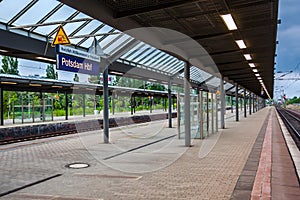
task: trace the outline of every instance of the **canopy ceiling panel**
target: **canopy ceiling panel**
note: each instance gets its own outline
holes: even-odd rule
[[[60,0],[60,1],[110,25],[122,31],[128,30],[141,27],[162,27],[178,31],[196,40],[212,57],[222,75],[229,81],[234,81],[246,88],[259,95],[261,94],[261,87],[259,82],[251,69],[247,70],[250,62],[255,64],[258,68],[264,84],[271,97],[273,95],[274,77],[274,59],[276,47],[276,40],[278,9],[278,0],[236,0],[232,1],[220,0],[166,0],[162,1],[134,0],[117,0],[113,1],[107,0],[86,0],[84,4],[79,0]],[[237,30],[229,31],[220,16],[223,14],[231,14],[238,28]],[[132,36],[153,46],[159,49],[159,45],[153,43],[153,36],[137,34],[132,33]],[[223,73],[224,65],[236,67],[236,62],[243,70],[233,76],[228,73]],[[249,85],[237,77],[244,77],[244,73],[250,73],[246,75],[252,80],[253,84]],[[234,41],[237,40],[243,40],[248,48],[240,49]],[[159,35],[154,43],[164,44],[169,38],[162,39]],[[246,61],[243,54],[251,54],[252,61]],[[235,51],[235,53],[227,54],[228,51]],[[221,53],[215,57],[214,53]]]

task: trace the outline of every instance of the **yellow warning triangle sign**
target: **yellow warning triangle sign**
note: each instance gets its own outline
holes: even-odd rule
[[[62,26],[61,24],[58,29],[57,33],[51,45],[51,46],[55,46],[57,44],[67,45],[71,44],[71,43],[67,35]]]

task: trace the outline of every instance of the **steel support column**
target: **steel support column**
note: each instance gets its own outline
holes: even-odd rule
[[[220,111],[221,119],[221,129],[224,129],[225,127],[225,103],[226,99],[225,98],[224,83],[224,79],[225,78],[221,77],[220,84],[220,93],[221,109],[221,113]],[[231,109],[232,107],[232,101],[231,102]],[[232,100],[232,96],[231,99]]]
[[[4,101],[3,94],[3,90],[0,86],[0,125],[4,125]]]
[[[172,106],[171,102],[172,104],[171,89],[171,80],[169,80],[168,83],[168,125],[169,123],[168,127],[171,128],[172,128]]]
[[[253,93],[252,103],[253,113],[255,113],[255,95]]]
[[[204,131],[203,127],[204,129],[203,124],[204,121],[203,116],[203,91],[201,91],[199,92],[200,102],[199,100],[200,104],[199,102],[200,112],[200,123],[199,121],[200,125],[200,139],[203,139],[204,137]]]
[[[21,94],[21,110],[22,120],[21,121],[23,125],[24,122],[24,105],[23,94]]]
[[[247,112],[246,103],[247,103],[246,98],[246,90],[244,87],[244,115],[245,119],[247,116]]]
[[[68,120],[68,103],[69,105],[68,99],[68,95],[66,91],[65,93],[65,120]]]
[[[233,96],[230,96],[231,104],[231,113],[233,113]]]
[[[238,84],[236,84],[235,96],[236,106],[235,104],[236,108],[236,121],[239,121],[239,106],[238,91]]]
[[[103,111],[103,123],[104,139],[104,143],[109,143],[109,100],[108,83],[108,66],[107,66],[104,71],[103,74],[103,96],[104,100]]]
[[[86,104],[85,106],[86,95],[85,94],[81,94],[83,95],[83,105],[82,103],[83,107],[82,106],[83,110],[83,117],[87,116],[86,115]]]
[[[114,98],[115,100],[115,94],[112,94],[111,96],[112,110],[112,115],[116,114],[115,113],[115,103]]]
[[[207,127],[206,125],[207,133],[207,137],[209,134],[209,92],[206,92],[206,117]]]
[[[215,104],[216,108],[215,106],[216,114],[215,120],[216,126],[216,132],[218,132],[218,123],[219,125],[218,120],[218,103],[219,99],[218,101],[218,96],[216,93],[215,100]]]
[[[180,120],[181,116],[180,107],[181,106],[180,103],[180,94],[181,93],[177,92],[177,125],[178,135],[178,139],[180,139]]]
[[[249,115],[253,114],[252,113],[252,109],[251,111],[252,107],[252,94],[250,91],[249,96]]]
[[[211,121],[212,133],[214,133],[214,93],[211,93]]]
[[[185,146],[188,147],[191,145],[191,139],[190,120],[190,66],[188,62],[185,62],[184,65],[184,115],[185,133]]]

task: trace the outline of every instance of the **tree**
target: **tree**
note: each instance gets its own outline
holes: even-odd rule
[[[2,68],[0,72],[6,74],[8,74],[19,75],[18,66],[18,62],[17,58],[15,58],[8,56],[4,56],[2,60]]]
[[[157,83],[150,83],[149,85],[148,83],[146,87],[148,90],[152,90],[165,91],[167,90],[165,86],[161,84]]]
[[[100,76],[91,75],[89,79],[87,80],[91,83],[96,84],[100,84]]]
[[[294,97],[286,102],[288,104],[286,105],[293,104],[299,104],[300,102],[300,96],[298,99],[295,95]]]
[[[46,73],[46,78],[53,79],[57,80],[58,79],[58,75],[57,72],[55,72],[53,64],[51,64],[47,66]]]
[[[73,82],[74,81],[75,82],[79,82],[79,76],[76,74],[74,74]]]

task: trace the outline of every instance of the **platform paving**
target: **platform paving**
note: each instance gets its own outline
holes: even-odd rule
[[[111,129],[111,144],[102,144],[103,136],[101,131],[95,131],[39,140],[0,146],[0,165],[0,191],[3,199],[66,199],[182,199],[230,199],[239,178],[258,135],[269,112],[268,107],[245,118],[241,117],[239,122],[235,122],[233,118],[227,118],[226,123],[226,128],[204,140],[196,139],[192,141],[193,146],[189,148],[184,147],[184,139],[178,140],[176,134],[176,125],[172,128],[167,128],[167,120],[162,121],[116,128]],[[70,169],[65,167],[68,163],[85,162],[91,166],[83,169]]]

